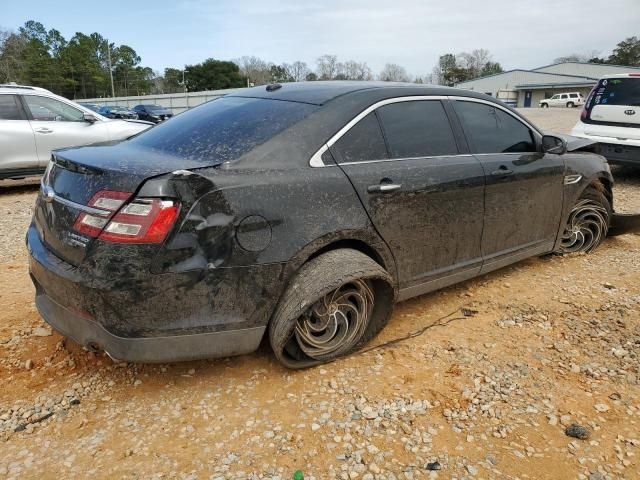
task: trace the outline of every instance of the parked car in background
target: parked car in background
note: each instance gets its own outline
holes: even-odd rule
[[[103,116],[113,119],[138,119],[137,113],[128,107],[123,106],[111,105],[102,106],[98,112]]]
[[[604,157],[576,150],[592,143],[580,140],[579,148],[556,136],[546,135],[513,109],[485,95],[453,88],[370,82],[295,82],[252,88],[205,103],[122,143],[56,151],[44,176],[27,239],[38,311],[54,328],[92,350],[103,349],[114,358],[136,362],[162,362],[242,354],[256,350],[266,334],[278,360],[290,368],[308,367],[348,354],[373,338],[388,323],[395,300],[411,298],[534,256],[555,252],[590,252],[604,240],[613,218],[612,176]]]
[[[640,74],[624,74],[610,75],[603,77],[589,94],[579,120],[571,132],[572,135],[599,142],[602,154],[612,163],[640,166]]]
[[[87,103],[79,102],[78,104],[95,112],[98,113],[101,107],[100,105],[92,103]]]
[[[542,108],[557,107],[575,108],[584,104],[584,98],[582,94],[578,92],[572,92],[570,93],[561,93],[553,95],[551,98],[541,100],[538,105]]]
[[[85,107],[42,88],[13,85],[0,85],[0,179],[15,178],[42,174],[51,157],[51,151],[60,148],[116,140],[121,140],[147,129],[151,124],[147,122],[116,120],[111,120]]]
[[[173,115],[172,111],[165,107],[159,105],[151,104],[141,104],[134,107],[133,110],[137,114],[139,119],[156,123],[166,120],[172,117]]]

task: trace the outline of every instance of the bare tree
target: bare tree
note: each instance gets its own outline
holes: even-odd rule
[[[489,51],[485,49],[476,49],[471,52],[463,52],[457,55],[456,59],[459,67],[467,70],[472,78],[480,76],[480,75],[486,64],[492,60],[492,57]]]
[[[398,82],[409,82],[410,80],[409,76],[406,71],[405,68],[397,64],[391,63],[387,63],[379,75],[379,80],[383,81]]]
[[[296,61],[291,64],[284,64],[284,68],[285,67],[290,77],[294,79],[294,81],[298,82],[306,80],[307,75],[311,72],[306,63],[302,61]]]
[[[270,71],[272,64],[265,61],[255,56],[244,56],[234,61],[239,67],[241,75],[247,78],[252,83],[255,85],[261,85],[271,83],[271,71]]]
[[[23,52],[27,45],[26,39],[23,36],[10,31],[0,30],[0,83],[4,83],[14,81],[20,83],[24,67]]]
[[[331,55],[325,54],[317,59],[317,75],[320,80],[332,80],[336,78],[340,72],[339,63],[336,55]]]
[[[371,70],[366,62],[357,62],[353,60],[349,60],[343,64],[343,73],[347,80],[360,80],[362,81],[371,80],[373,77]]]
[[[591,50],[590,52],[582,53],[572,53],[568,55],[559,57],[554,59],[554,63],[575,62],[586,63],[590,60],[597,57],[601,52],[597,50]]]

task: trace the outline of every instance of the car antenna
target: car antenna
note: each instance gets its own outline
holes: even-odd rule
[[[282,86],[282,85],[278,83],[273,83],[275,84],[270,84],[266,86],[266,91],[270,92],[275,91],[283,87]]]

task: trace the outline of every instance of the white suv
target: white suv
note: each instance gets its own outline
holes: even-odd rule
[[[598,142],[601,148],[601,154],[613,163],[640,165],[640,73],[608,75],[602,78],[588,96],[581,117],[571,132],[573,136],[585,138]]]
[[[542,108],[557,107],[564,107],[571,108],[583,105],[584,103],[584,99],[582,94],[578,92],[572,92],[568,93],[561,93],[553,95],[551,98],[544,99],[539,102],[539,106]]]
[[[153,124],[139,121],[110,120],[78,104],[40,88],[15,85],[0,85],[0,179],[17,179],[44,173],[53,149],[83,145],[99,142],[125,139],[148,128]]]

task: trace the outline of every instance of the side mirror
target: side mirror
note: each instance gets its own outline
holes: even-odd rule
[[[567,144],[565,140],[556,136],[552,135],[544,135],[542,138],[542,149],[544,153],[549,153],[553,154],[562,155],[567,152]]]
[[[83,118],[85,122],[92,124],[96,122],[97,120],[97,118],[93,115],[88,113],[84,113]]]

